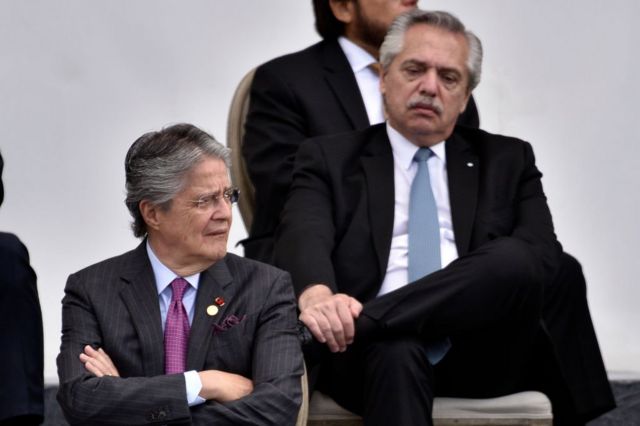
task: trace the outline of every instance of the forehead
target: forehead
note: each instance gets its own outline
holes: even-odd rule
[[[223,160],[213,157],[207,156],[202,159],[193,167],[187,173],[185,177],[185,191],[190,192],[194,190],[200,191],[204,188],[215,190],[221,189],[229,184],[229,177],[227,167]]]
[[[435,66],[459,69],[461,71],[465,69],[469,51],[468,43],[464,35],[426,24],[416,24],[409,28],[406,32],[404,37],[402,49],[394,61],[402,62],[410,60],[415,61],[424,62],[430,65]]]

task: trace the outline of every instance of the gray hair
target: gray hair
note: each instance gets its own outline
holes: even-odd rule
[[[481,42],[477,36],[472,32],[466,29],[463,23],[456,17],[448,12],[438,11],[426,11],[415,9],[399,16],[395,19],[388,32],[380,49],[380,62],[385,72],[387,71],[394,58],[399,54],[403,47],[404,37],[408,29],[417,24],[427,24],[437,28],[443,29],[453,33],[464,35],[469,45],[469,54],[467,60],[467,67],[469,74],[469,84],[468,91],[471,92],[480,82],[482,65],[483,51]]]
[[[139,209],[139,203],[144,199],[165,210],[169,208],[172,200],[178,192],[183,189],[186,174],[203,159],[208,156],[222,160],[229,171],[231,166],[230,149],[217,142],[211,135],[190,124],[183,124],[171,125],[159,131],[146,133],[137,139],[130,148],[125,158],[126,186],[127,195],[125,202],[133,218],[132,227],[133,232],[136,237],[144,237],[147,233],[146,224]]]

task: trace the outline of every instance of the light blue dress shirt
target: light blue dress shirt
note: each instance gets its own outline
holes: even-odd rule
[[[164,265],[157,257],[147,241],[146,247],[148,255],[153,271],[159,299],[162,328],[164,332],[168,308],[170,304],[172,296],[172,289],[170,283],[176,278],[180,277]],[[198,374],[194,369],[183,373],[185,378],[187,401],[189,406],[198,405],[207,401],[199,396],[202,384]],[[183,277],[189,284],[183,296],[183,303],[189,319],[190,326],[193,321],[195,309],[195,302],[199,281],[200,273],[189,276]]]

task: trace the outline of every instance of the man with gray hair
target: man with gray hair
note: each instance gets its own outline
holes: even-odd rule
[[[71,275],[65,288],[61,350],[57,360],[60,383],[58,399],[70,424],[194,424],[209,425],[266,424],[275,425],[294,424],[301,400],[300,379],[303,369],[296,327],[296,313],[289,275],[272,267],[225,253],[231,222],[231,208],[239,193],[229,182],[229,150],[203,131],[189,124],[179,124],[141,136],[130,148],[125,161],[127,198],[125,202],[133,217],[133,233],[144,241],[132,251],[96,264]]]
[[[313,335],[320,368],[318,387],[350,410],[362,414],[366,425],[430,425],[433,396],[491,397],[537,388],[551,397],[556,425],[578,425],[610,408],[613,404],[584,295],[567,286],[553,287],[561,253],[530,143],[455,124],[481,76],[482,48],[480,40],[450,13],[414,10],[396,18],[381,48],[382,76],[380,84],[388,122],[361,131],[312,139],[302,144],[297,155],[292,185],[276,236],[275,263],[292,274],[301,319]],[[546,318],[555,320],[551,328]]]

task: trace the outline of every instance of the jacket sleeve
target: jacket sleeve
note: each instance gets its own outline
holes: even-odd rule
[[[511,236],[527,243],[540,261],[540,276],[543,282],[550,282],[555,273],[558,266],[562,248],[555,235],[551,213],[543,189],[541,180],[542,174],[535,165],[535,157],[531,145],[526,142],[522,144],[523,170],[518,183],[517,194],[515,201],[515,212],[516,222]]]
[[[58,395],[58,400],[65,415],[70,424],[112,425],[177,424],[189,421],[190,417],[183,374],[163,375],[152,377],[105,377],[99,378],[86,371],[79,357],[85,345],[90,344],[100,347],[103,341],[100,326],[97,320],[92,303],[86,292],[81,279],[75,274],[68,279],[62,304],[62,336],[61,349],[57,361],[60,384]]]
[[[333,192],[324,154],[317,142],[310,140],[302,144],[298,154],[293,183],[276,236],[275,257],[276,265],[290,272],[292,276],[294,288],[298,297],[308,285],[319,283],[328,285],[334,292],[338,292],[332,259],[332,254],[334,249],[335,229],[333,211]]]
[[[257,328],[254,335],[252,354],[252,378],[254,385],[254,391],[247,396],[238,400],[225,403],[210,401],[200,406],[192,407],[193,424],[229,425],[295,425],[302,399],[301,378],[303,371],[302,353],[297,335],[296,322],[297,314],[289,274],[279,271],[274,276],[269,272],[260,272],[273,280],[259,316]]]

